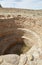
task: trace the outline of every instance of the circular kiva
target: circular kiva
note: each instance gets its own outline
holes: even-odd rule
[[[28,40],[34,43],[32,44],[36,44],[35,43],[39,45],[40,48],[41,46],[41,40],[38,34],[35,32],[29,29],[23,28],[18,28],[18,30],[20,30],[24,31],[24,35],[21,37],[25,40],[23,41],[27,40],[26,41]],[[27,43],[27,45],[28,45],[28,44]]]

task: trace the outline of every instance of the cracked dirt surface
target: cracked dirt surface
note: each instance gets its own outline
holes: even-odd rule
[[[22,10],[18,9],[0,9],[0,13],[1,11],[0,16],[0,65],[42,65],[42,11],[36,11],[30,10],[32,11],[28,10],[24,10],[20,9]]]

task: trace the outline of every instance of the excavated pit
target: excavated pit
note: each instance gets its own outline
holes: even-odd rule
[[[5,35],[1,36],[1,38],[0,38],[0,49],[1,51],[0,51],[0,55],[6,55],[6,54],[17,54],[18,55],[26,53],[33,46],[29,44],[29,40],[25,39],[21,37],[23,36],[23,33],[24,31],[19,31],[20,30],[14,29],[15,32],[14,33],[13,32],[11,34],[9,33],[7,35],[5,34]],[[28,43],[26,44],[26,43]],[[28,42],[27,42],[28,41]]]
[[[17,9],[13,8],[15,9],[11,8],[0,8],[0,65],[42,65],[42,10],[29,10],[21,9]]]
[[[27,46],[26,45],[23,41],[19,42],[19,41],[15,43],[15,46],[14,44],[12,45],[7,49],[6,50],[3,54],[5,55],[8,54],[17,54],[18,55],[26,53],[30,48],[31,47]]]
[[[29,18],[22,17],[18,15],[17,17],[11,18],[10,19],[0,19],[0,55],[6,55],[6,54],[17,54],[18,55],[26,53],[27,51],[29,51],[31,47],[36,43],[39,44],[40,41],[39,36],[31,28],[29,28],[30,27],[32,26],[33,27],[34,26],[34,20]],[[29,19],[31,22],[28,23],[28,25],[26,24],[28,22]],[[32,22],[32,24],[31,23]],[[33,24],[33,25],[32,25]],[[28,28],[27,28],[28,27]]]

